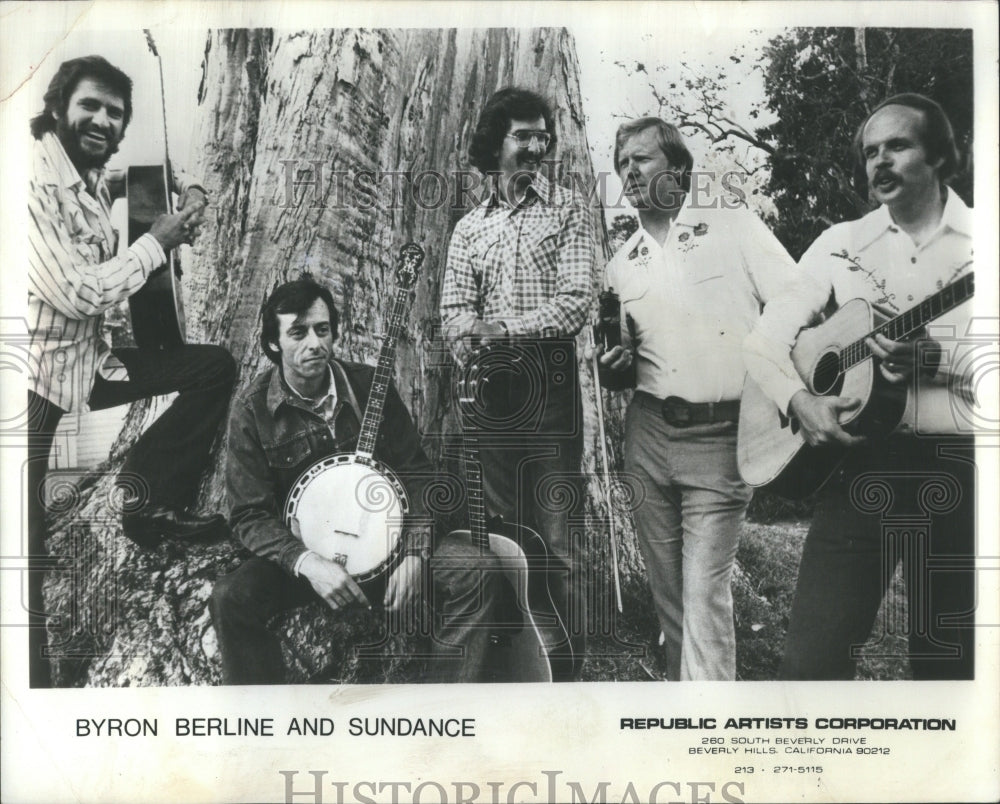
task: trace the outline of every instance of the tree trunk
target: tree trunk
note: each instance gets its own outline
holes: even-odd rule
[[[288,34],[262,30],[214,30],[208,37],[198,99],[199,164],[188,169],[208,188],[215,217],[205,227],[184,279],[190,341],[222,344],[231,350],[240,368],[238,395],[267,364],[258,343],[261,303],[276,286],[308,270],[332,288],[341,314],[338,355],[371,363],[377,355],[393,288],[393,262],[402,244],[414,239],[427,251],[408,325],[399,346],[395,382],[419,427],[432,460],[443,461],[448,436],[455,431],[449,361],[439,339],[438,302],[447,247],[454,223],[476,202],[453,189],[463,173],[475,177],[465,154],[483,102],[500,86],[523,85],[544,94],[555,106],[559,139],[555,178],[593,188],[573,42],[566,30],[323,30]],[[247,553],[231,541],[185,548],[169,544],[144,554],[122,538],[113,477],[127,446],[163,407],[158,401],[135,405],[111,457],[80,498],[68,501],[54,531],[53,554],[67,555],[77,571],[52,573],[47,588],[51,609],[64,617],[53,638],[64,646],[56,675],[61,685],[160,685],[219,682],[218,651],[206,606],[214,579],[238,566]],[[282,621],[290,667],[299,681],[334,662],[330,675],[343,681],[405,679],[409,669],[383,648],[379,662],[364,662],[342,646],[371,630],[364,617],[332,624],[318,603]],[[594,581],[602,586],[591,624],[595,633],[611,633],[605,527],[596,524],[605,511],[599,477],[595,472],[596,435],[593,389],[588,366],[583,361],[587,489],[577,523],[590,537]],[[200,495],[203,510],[226,510],[224,475],[225,435],[221,434]],[[633,596],[645,587],[633,536],[622,511],[618,512],[626,590]],[[621,444],[618,405],[609,419],[610,444]],[[598,232],[605,232],[598,199],[591,198]],[[451,197],[442,203],[440,174],[447,178]],[[608,246],[602,233],[598,259],[601,266]]]

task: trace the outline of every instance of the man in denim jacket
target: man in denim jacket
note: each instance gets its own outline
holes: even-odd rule
[[[331,357],[338,317],[330,291],[307,277],[279,286],[263,307],[262,349],[275,366],[257,377],[235,405],[230,420],[227,484],[231,503],[230,528],[256,556],[218,581],[213,591],[211,610],[221,649],[225,684],[276,684],[285,680],[280,643],[266,625],[275,614],[307,604],[319,597],[334,611],[355,605],[370,607],[369,596],[382,595],[380,583],[362,589],[340,564],[311,551],[283,521],[281,513],[289,491],[303,471],[321,458],[355,449],[375,369]],[[492,556],[484,556],[472,545],[447,536],[435,548],[431,528],[414,524],[428,521],[423,491],[433,472],[416,429],[395,388],[390,385],[373,457],[400,476],[413,507],[403,526],[403,558],[384,584],[384,608],[408,619],[420,603],[423,573],[431,570],[435,603],[445,625],[436,633],[432,680],[480,681],[490,635],[486,624],[498,593],[500,578],[493,570]]]

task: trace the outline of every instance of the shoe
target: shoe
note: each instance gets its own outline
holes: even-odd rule
[[[219,514],[203,516],[161,506],[148,506],[140,513],[123,516],[123,534],[138,545],[147,549],[154,549],[165,539],[184,541],[200,539],[218,534],[225,527],[226,519]]]

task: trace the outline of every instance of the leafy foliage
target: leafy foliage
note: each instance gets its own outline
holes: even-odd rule
[[[869,210],[864,175],[857,170],[852,142],[858,125],[883,98],[902,92],[921,92],[940,103],[953,123],[961,152],[970,153],[973,103],[972,35],[970,30],[799,28],[773,38],[764,49],[766,108],[778,119],[757,131],[758,138],[772,147],[769,157],[770,177],[765,189],[778,210],[771,226],[796,259],[821,232],[833,223],[858,218]],[[952,184],[965,200],[972,203],[971,164],[967,163]]]
[[[676,124],[687,135],[707,138],[715,155],[751,176],[763,170],[768,176],[759,191],[772,202],[774,213],[767,216],[774,232],[796,260],[820,233],[834,223],[858,218],[870,210],[864,176],[858,172],[851,142],[859,125],[882,99],[903,92],[919,92],[941,103],[953,125],[964,165],[949,183],[967,203],[972,204],[973,40],[969,29],[869,28],[793,28],[773,37],[761,48],[741,46],[726,61],[711,67],[679,60],[679,78],[666,77],[678,73],[676,65],[617,64],[632,75],[644,74],[658,115]],[[765,100],[741,112],[736,107],[745,100],[748,78],[756,73],[762,74]]]
[[[616,251],[638,230],[638,219],[632,215],[618,214],[612,220],[608,232],[610,245],[612,252]]]

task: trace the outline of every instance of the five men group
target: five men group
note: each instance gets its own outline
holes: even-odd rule
[[[705,203],[692,188],[693,159],[676,127],[651,117],[620,126],[613,161],[641,225],[607,265],[604,283],[622,299],[622,344],[599,355],[603,385],[635,389],[625,420],[625,470],[635,488],[637,533],[663,638],[668,679],[735,679],[736,669],[731,577],[744,513],[751,494],[736,469],[740,393],[746,370],[813,444],[836,442],[853,447],[842,472],[824,488],[805,547],[782,674],[788,678],[851,678],[858,645],[865,643],[896,561],[887,556],[881,518],[851,498],[859,477],[875,469],[902,495],[916,496],[913,470],[948,475],[961,491],[955,505],[934,513],[931,550],[965,562],[957,571],[920,577],[910,585],[911,661],[916,677],[972,678],[973,457],[971,436],[956,433],[953,398],[964,390],[927,338],[897,343],[878,335],[869,346],[887,381],[909,384],[910,405],[901,428],[886,437],[862,439],[839,424],[856,400],[809,394],[788,358],[799,331],[830,306],[857,297],[915,303],[971,268],[970,212],[944,183],[956,165],[954,138],[941,108],[919,95],[890,97],[861,125],[857,144],[877,209],[859,221],[830,228],[796,266],[766,226],[750,211]],[[546,180],[542,161],[556,146],[555,118],[546,100],[529,90],[508,88],[486,101],[468,152],[487,182],[483,200],[457,224],[451,237],[441,296],[442,333],[470,383],[478,409],[464,412],[464,427],[476,443],[488,514],[539,534],[548,554],[538,570],[554,614],[539,625],[554,680],[581,678],[588,616],[580,485],[584,422],[575,344],[595,298],[597,249],[592,210],[578,195]],[[391,386],[373,456],[399,476],[414,506],[403,520],[400,557],[387,577],[360,586],[338,561],[310,550],[282,514],[285,498],[302,471],[327,456],[355,450],[374,370],[333,357],[339,315],[329,290],[305,276],[276,288],[263,305],[260,347],[273,365],[250,383],[230,412],[227,472],[231,530],[255,556],[216,584],[211,605],[226,683],[279,683],[286,677],[279,639],[268,625],[274,614],[319,599],[333,610],[374,604],[413,617],[429,603],[435,648],[428,679],[463,681],[489,680],[492,633],[506,591],[499,565],[466,541],[438,534],[422,493],[433,471],[405,405]],[[45,556],[44,512],[39,497],[53,434],[61,415],[88,400],[93,409],[178,390],[174,404],[134,445],[122,470],[144,479],[149,498],[123,521],[125,535],[143,546],[217,532],[222,520],[188,511],[236,376],[232,358],[218,346],[182,346],[174,350],[108,349],[100,335],[100,314],[137,291],[170,251],[195,236],[207,198],[203,189],[178,175],[178,213],[157,218],[150,231],[119,253],[109,215],[116,179],[102,171],[130,121],[131,82],[99,56],[63,64],[31,129],[36,138],[30,199],[29,314],[36,371],[30,391],[29,552],[36,562]],[[30,581],[32,685],[47,686],[40,571]]]

